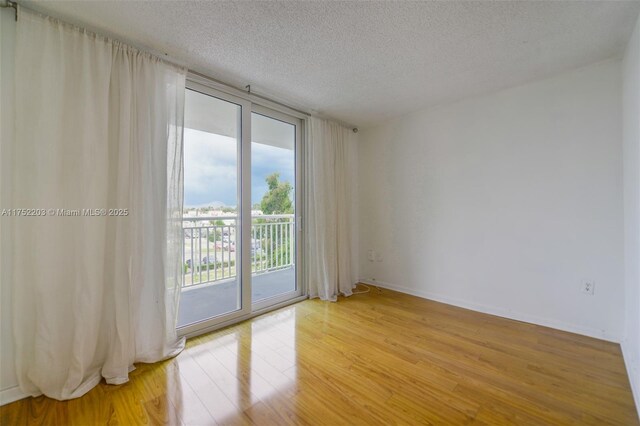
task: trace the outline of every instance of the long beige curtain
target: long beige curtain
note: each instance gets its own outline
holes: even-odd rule
[[[352,171],[355,166],[355,137],[352,130],[330,121],[311,117],[309,123],[306,166],[308,210],[307,220],[308,253],[307,251],[309,296],[334,301],[340,294],[350,296],[356,280],[354,263],[353,224],[352,226],[354,188],[355,182]]]
[[[128,46],[20,8],[17,25],[15,89],[15,142],[13,153],[11,176],[12,209],[31,209],[31,216],[12,217],[11,263],[12,267],[13,317],[18,381],[23,392],[33,395],[43,394],[61,400],[82,396],[104,377],[111,384],[125,383],[134,362],[152,362],[177,354],[185,343],[176,336],[175,324],[181,280],[182,127],[186,71]]]

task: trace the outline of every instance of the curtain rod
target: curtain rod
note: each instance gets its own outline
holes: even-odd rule
[[[245,87],[249,89],[246,92],[252,96],[268,101],[307,116],[311,116],[311,114],[305,111],[300,110],[283,103],[255,93],[252,93],[250,89],[250,85]],[[193,70],[189,69],[189,73],[190,72],[203,78],[208,79],[217,83],[228,87],[235,90],[244,91],[225,82],[216,79],[210,76],[197,72]],[[0,0],[0,8],[13,8],[15,11],[15,17],[17,22],[17,15],[18,11],[16,2],[9,0]]]
[[[243,89],[236,87],[226,82],[217,79],[205,74],[189,69],[189,73],[193,74],[197,76],[211,81],[217,84],[224,86],[237,92],[242,92],[254,97],[261,99],[307,116],[313,116],[309,112],[298,109],[284,103],[262,95],[252,92],[250,83]],[[336,119],[318,114],[317,116],[321,118],[333,121],[347,128],[350,128],[354,133],[358,133],[359,130],[357,126],[354,126]]]
[[[17,15],[18,11],[17,7],[17,3],[9,0],[2,0],[2,3],[0,3],[0,8],[13,8],[15,11],[15,19],[17,22]]]
[[[245,86],[244,90],[229,84],[229,83],[216,79],[210,76],[190,69],[189,72],[198,76],[212,81],[218,84],[223,85],[231,89],[246,93],[252,97],[256,97],[289,109],[291,110],[307,116],[311,116],[310,112],[303,111],[286,104],[267,97],[262,95],[257,94],[251,91],[250,85]]]
[[[214,78],[208,75],[189,69],[189,72],[198,76],[209,80],[237,91],[245,92],[251,96],[255,97],[289,109],[306,116],[311,116],[311,113],[293,107],[284,103],[256,93],[251,92],[251,85],[244,86],[248,90],[243,90],[223,81]],[[17,22],[18,14],[17,2],[9,0],[0,0],[0,8],[13,8],[15,11],[15,18]],[[358,133],[358,128],[345,123],[337,122],[342,125],[352,129],[354,133]],[[158,57],[162,59],[159,55]]]

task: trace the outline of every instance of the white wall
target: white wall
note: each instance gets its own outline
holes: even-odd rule
[[[15,21],[13,9],[0,9],[0,143],[0,171],[8,169],[5,165],[9,158],[7,150],[12,145],[8,142],[13,140],[12,118],[13,114],[13,61],[15,38]],[[0,259],[0,405],[22,397],[22,394],[17,387],[17,379],[15,373],[12,335],[10,318],[11,310],[11,297],[8,278],[9,273],[6,255],[7,251],[1,248],[0,252],[5,253]],[[10,182],[6,181],[6,176],[2,176],[0,182],[0,208],[6,206],[7,194],[6,190],[11,187]],[[5,248],[10,229],[3,226],[0,218],[0,245]]]
[[[610,60],[540,81],[433,109],[417,112],[361,132],[359,147],[361,277],[399,290],[456,305],[619,342],[623,332],[623,230],[621,86],[621,61]],[[581,284],[588,279],[596,282],[595,296],[581,294]],[[381,261],[368,261],[368,251],[374,249]]]
[[[640,411],[640,17],[627,47],[623,64],[623,109],[624,207],[625,263],[625,334],[622,346],[628,371],[636,400],[636,406]]]

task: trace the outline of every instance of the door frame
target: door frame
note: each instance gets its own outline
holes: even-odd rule
[[[250,234],[251,226],[250,198],[248,214],[246,204],[247,191],[250,197],[251,179],[251,150],[247,143],[251,138],[251,103],[246,100],[226,93],[222,93],[203,84],[187,80],[186,85],[186,90],[191,90],[240,106],[241,110],[239,127],[240,141],[237,145],[237,171],[238,181],[236,199],[240,202],[241,210],[237,213],[239,225],[236,230],[236,247],[241,247],[236,252],[236,275],[239,285],[241,308],[237,310],[177,328],[179,335],[186,335],[230,321],[239,320],[251,313],[250,262],[245,262],[245,259],[250,259],[250,248],[245,247],[245,235]],[[247,277],[245,264],[249,264],[249,276]],[[240,265],[240,271],[238,274],[238,265]]]
[[[237,275],[240,281],[241,297],[241,309],[178,328],[178,335],[189,337],[200,335],[300,301],[308,298],[304,259],[305,243],[303,222],[305,205],[303,193],[305,188],[304,161],[304,153],[306,142],[306,126],[308,116],[279,104],[230,87],[201,75],[189,72],[186,79],[186,89],[195,91],[241,106],[240,141],[238,145],[238,198],[242,210],[238,212],[240,244],[239,259],[236,257],[236,265],[241,264],[241,273]],[[255,304],[251,303],[251,260],[251,247],[250,241],[252,224],[251,211],[251,116],[252,112],[292,124],[296,127],[296,177],[295,199],[296,245],[296,291],[262,300]]]
[[[304,236],[302,231],[303,209],[303,199],[302,194],[304,190],[303,184],[304,168],[304,145],[303,141],[304,129],[304,120],[263,106],[258,104],[252,104],[252,112],[278,121],[293,125],[295,129],[295,209],[294,214],[295,228],[295,269],[296,289],[285,293],[261,300],[252,304],[252,311],[264,309],[269,307],[306,294],[306,286],[303,282],[303,258]]]

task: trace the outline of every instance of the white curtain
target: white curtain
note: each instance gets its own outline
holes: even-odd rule
[[[309,133],[306,164],[307,168],[308,230],[308,274],[309,296],[334,301],[339,294],[350,296],[356,280],[352,269],[353,243],[352,211],[353,207],[352,196],[355,192],[353,187],[355,183],[352,171],[355,166],[355,137],[353,131],[336,123],[311,116],[309,123]]]
[[[15,141],[12,165],[12,209],[35,209],[32,216],[11,218],[14,233],[11,241],[14,332],[18,381],[22,390],[31,395],[43,394],[61,400],[80,397],[104,378],[113,385],[126,382],[134,362],[154,362],[177,354],[185,346],[175,331],[177,305],[181,284],[182,130],[186,71],[128,46],[20,8],[17,26],[15,89]]]

